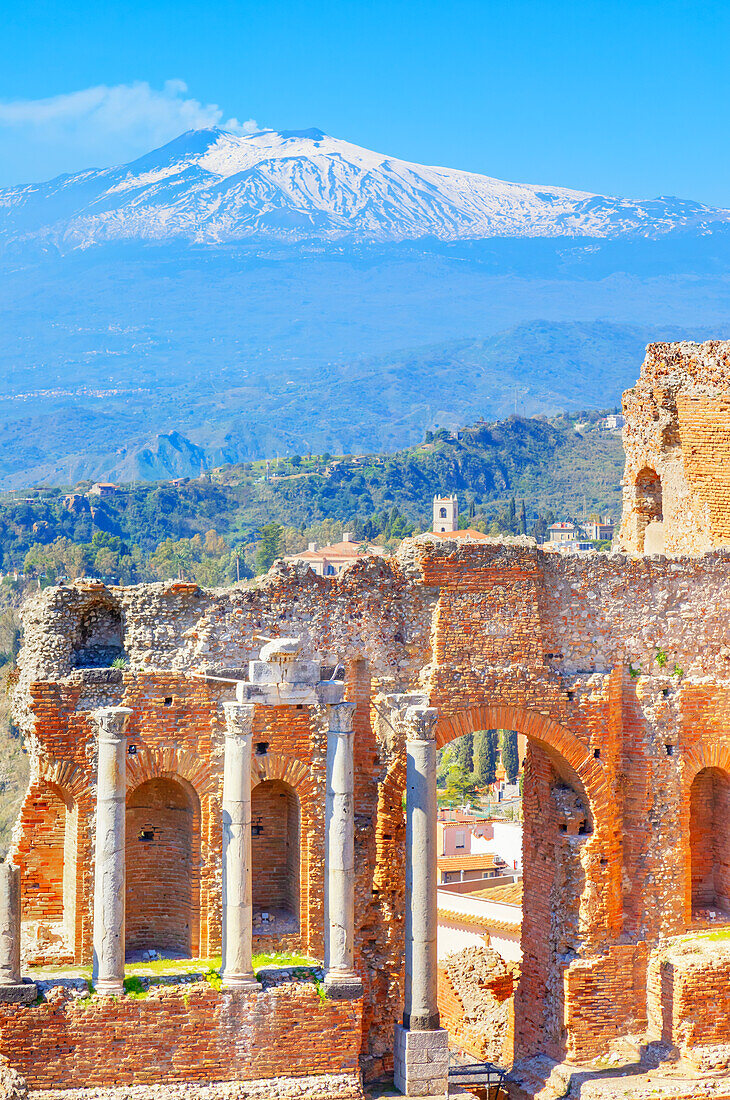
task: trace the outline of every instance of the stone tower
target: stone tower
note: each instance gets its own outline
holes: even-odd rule
[[[458,530],[458,504],[456,496],[453,495],[448,497],[443,497],[435,496],[433,504],[433,531],[437,533],[444,533]]]

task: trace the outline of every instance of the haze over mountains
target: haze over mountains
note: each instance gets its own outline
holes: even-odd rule
[[[730,314],[730,212],[675,198],[633,202],[550,186],[513,184],[458,170],[423,167],[359,148],[315,130],[238,135],[206,130],[191,132],[130,164],[0,191],[0,486],[69,482],[78,477],[153,478],[196,473],[211,464],[289,452],[378,450],[417,443],[426,428],[463,425],[478,418],[614,405],[638,373],[645,343],[651,339],[724,336]]]

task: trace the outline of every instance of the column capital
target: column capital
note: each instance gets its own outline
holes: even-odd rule
[[[242,703],[235,701],[228,701],[223,704],[226,723],[226,736],[244,737],[252,735],[255,707],[254,703]]]
[[[326,708],[328,723],[328,732],[336,734],[351,734],[353,731],[353,727],[356,704],[352,702],[344,701],[327,704]]]
[[[133,711],[129,708],[121,706],[98,708],[91,715],[97,726],[99,740],[114,742],[124,737],[127,722]]]
[[[401,722],[405,728],[406,740],[431,741],[435,739],[435,729],[438,719],[438,709],[423,705],[407,706],[401,717]]]

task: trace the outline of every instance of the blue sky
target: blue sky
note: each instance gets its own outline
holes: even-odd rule
[[[730,83],[730,2],[613,0],[270,0],[259,3],[223,0],[0,0],[0,185],[42,179],[61,172],[126,161],[191,127],[219,123],[244,128],[294,129],[317,126],[334,135],[406,159],[473,170],[510,180],[556,184],[635,198],[670,193],[730,207],[730,153],[727,138]]]

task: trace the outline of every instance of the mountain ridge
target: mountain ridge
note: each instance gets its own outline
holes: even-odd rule
[[[308,241],[395,242],[429,238],[450,241],[504,237],[593,238],[597,239],[656,238],[677,232],[712,233],[730,223],[730,212],[689,200],[663,197],[637,202],[558,186],[515,183],[457,169],[422,165],[368,150],[314,129],[295,131],[264,131],[240,136],[214,127],[190,131],[127,164],[57,177],[50,181],[0,190],[0,247],[34,243],[63,251],[122,241],[214,243],[269,241],[294,244]]]

